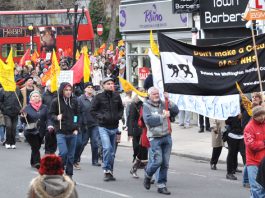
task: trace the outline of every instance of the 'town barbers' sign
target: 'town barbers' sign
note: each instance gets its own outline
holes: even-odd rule
[[[246,22],[242,20],[242,17],[247,5],[248,1],[249,0],[200,0],[201,23],[201,28],[204,29],[223,28],[240,27],[244,27]]]

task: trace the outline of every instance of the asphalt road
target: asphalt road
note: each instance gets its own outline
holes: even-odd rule
[[[211,171],[208,162],[179,157],[172,155],[170,161],[170,168],[168,176],[168,188],[172,194],[167,197],[186,198],[245,198],[249,197],[249,190],[242,187],[242,174],[237,174],[239,180],[235,181],[230,181],[225,179],[226,171],[226,166],[223,164],[218,165],[218,171]],[[163,197],[167,195],[158,194],[155,184],[147,191],[143,186],[143,170],[139,170],[139,179],[132,178],[129,172],[132,162],[132,149],[128,147],[119,147],[116,158],[114,174],[117,180],[114,182],[103,182],[103,172],[101,168],[91,166],[91,157],[89,148],[89,144],[82,157],[81,170],[75,170],[73,177],[77,184],[78,193],[80,198],[120,198],[124,197],[147,198]],[[0,149],[0,198],[26,197],[29,184],[32,178],[39,174],[35,170],[31,168],[29,164],[30,148],[26,143],[17,143],[17,150],[8,150],[1,146]]]

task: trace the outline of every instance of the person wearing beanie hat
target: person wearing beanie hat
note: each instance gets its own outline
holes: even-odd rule
[[[54,197],[63,198],[77,198],[78,194],[75,187],[75,183],[68,176],[64,175],[63,164],[62,160],[60,157],[53,154],[54,155],[45,155],[41,160],[39,172],[40,175],[34,178],[30,183],[30,185],[28,193],[28,198],[50,198]]]
[[[248,176],[250,187],[250,189],[252,197],[265,197],[265,190],[256,180],[258,169],[259,166],[261,162],[265,155],[265,109],[263,106],[260,105],[256,106],[252,109],[253,116],[252,118],[246,126],[244,132],[244,139],[246,147],[246,161]]]
[[[73,172],[74,157],[75,151],[77,138],[79,126],[79,120],[80,110],[77,99],[73,95],[73,88],[71,84],[67,82],[62,82],[58,91],[59,95],[59,98],[56,98],[52,101],[49,113],[52,122],[55,130],[58,149],[59,149],[59,156],[62,157],[63,163],[65,167],[65,173],[72,178]],[[60,112],[59,107],[58,102],[60,105]]]
[[[36,90],[34,90],[29,95],[30,99],[29,103],[24,109],[21,115],[21,122],[25,124],[25,129],[24,134],[27,141],[30,144],[31,148],[31,155],[30,162],[31,166],[38,169],[40,166],[40,152],[41,144],[43,140],[43,138],[47,132],[47,125],[48,109],[46,105],[42,104],[42,100],[40,92]]]

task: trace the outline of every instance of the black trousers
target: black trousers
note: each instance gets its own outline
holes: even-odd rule
[[[14,116],[12,117],[5,115],[4,118],[5,118],[6,130],[6,144],[15,145],[16,141],[15,136],[16,138],[16,129],[18,120],[18,116]]]
[[[29,144],[30,144],[31,148],[31,154],[30,163],[32,166],[38,163],[40,163],[40,151],[41,145],[43,138],[39,135],[41,134],[35,134],[37,135],[31,134],[26,134],[25,137]]]
[[[199,120],[200,128],[204,128],[204,116],[203,115],[199,115]],[[206,129],[210,128],[210,124],[209,119],[208,117],[205,117],[205,121]]]
[[[140,160],[147,160],[148,158],[148,152],[147,148],[141,146],[140,143],[140,137],[142,136],[133,136],[133,151],[134,149],[133,159],[136,159],[136,157]]]
[[[212,152],[212,156],[210,162],[210,164],[215,164],[216,165],[217,164],[222,150],[222,145],[221,147],[217,147],[213,148]]]
[[[244,139],[234,139],[230,137],[228,137],[227,144],[228,142],[228,147],[227,164],[227,173],[229,174],[233,174],[235,171],[238,165],[237,157],[238,153],[239,152],[240,152],[244,164],[246,163],[246,159],[245,148]]]
[[[46,132],[45,137],[45,154],[53,154],[55,153],[57,149],[57,145],[56,134],[55,132]]]

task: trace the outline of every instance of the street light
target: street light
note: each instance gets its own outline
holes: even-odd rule
[[[32,24],[28,26],[28,30],[30,31],[30,50],[31,48],[30,52],[31,56],[33,52],[33,25]]]

